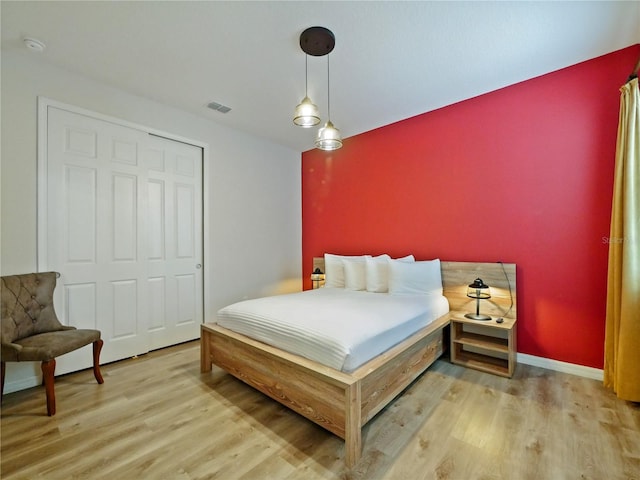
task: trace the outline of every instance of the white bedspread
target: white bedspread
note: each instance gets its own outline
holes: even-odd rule
[[[400,342],[439,317],[447,313],[449,309],[448,301],[444,296],[430,295],[394,295],[361,291],[353,291],[337,288],[323,288],[291,294],[281,295],[244,301],[227,306],[219,311],[217,323],[221,326],[289,352],[297,354],[339,370],[349,372]]]

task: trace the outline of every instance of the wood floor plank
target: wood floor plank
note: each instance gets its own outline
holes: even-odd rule
[[[220,370],[200,374],[198,342],[192,342],[102,367],[105,383],[98,386],[89,370],[56,378],[57,415],[47,418],[43,387],[4,395],[1,412],[0,475],[3,479],[97,479],[130,478],[192,480],[196,479],[249,480],[394,480],[398,479],[453,480],[552,480],[575,479],[640,480],[640,405],[619,400],[596,381],[519,364],[512,380],[457,366],[442,358],[363,428],[363,459],[352,470],[344,467],[344,442]]]

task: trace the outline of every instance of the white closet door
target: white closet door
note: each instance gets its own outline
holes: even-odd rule
[[[47,267],[62,273],[56,292],[56,308],[63,323],[81,328],[98,328],[105,342],[100,359],[103,363],[137,355],[153,349],[196,338],[202,317],[202,270],[195,267],[202,262],[201,149],[168,140],[155,139],[143,131],[49,106],[47,134]],[[82,351],[66,355],[58,360],[57,374],[91,366],[91,351],[87,347]],[[190,255],[181,263],[177,243]],[[180,168],[190,171],[193,180],[185,181]],[[156,172],[161,160],[164,164],[165,172]],[[158,340],[160,330],[167,333]],[[190,153],[175,154],[181,152],[186,148]]]
[[[203,316],[202,279],[202,150],[198,147],[157,137],[150,137],[150,143],[144,154],[147,181],[146,248],[149,322],[148,326],[150,350],[197,338]]]

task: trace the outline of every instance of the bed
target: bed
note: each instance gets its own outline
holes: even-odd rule
[[[271,345],[216,323],[204,323],[201,328],[201,372],[206,373],[215,365],[265,394],[345,440],[345,463],[349,468],[354,466],[360,458],[362,447],[361,428],[404,390],[444,352],[444,331],[451,319],[448,312],[428,320],[413,333],[398,341],[394,345],[361,364],[343,370],[291,352]],[[482,307],[489,314],[504,315],[510,307],[515,313],[515,265],[494,263],[439,262],[441,273],[441,292],[447,300],[451,310],[473,310],[473,301],[466,297],[466,286],[479,275],[494,288],[493,298]],[[314,259],[314,265],[321,265],[321,259]]]

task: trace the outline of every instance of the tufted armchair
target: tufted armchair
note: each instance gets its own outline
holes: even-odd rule
[[[56,410],[54,388],[55,358],[89,344],[93,342],[93,372],[98,384],[104,383],[99,366],[99,357],[103,342],[100,338],[101,332],[97,330],[83,329],[62,325],[56,315],[53,303],[53,294],[56,284],[56,272],[46,272],[1,277],[1,309],[0,313],[1,327],[1,376],[0,397],[3,393],[6,362],[40,361],[46,394],[48,416],[54,415]]]

